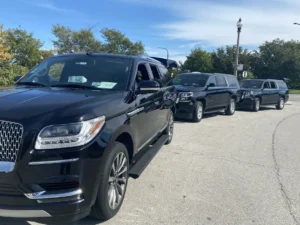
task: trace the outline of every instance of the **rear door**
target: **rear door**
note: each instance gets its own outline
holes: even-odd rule
[[[264,105],[271,104],[272,102],[272,94],[271,87],[269,81],[265,81],[263,85],[262,96],[262,100],[261,104]]]
[[[271,104],[277,104],[279,101],[280,96],[279,95],[279,90],[277,85],[275,81],[270,81],[271,91],[271,95],[270,93]]]
[[[218,95],[217,93],[218,99],[217,98],[218,106],[219,107],[227,107],[229,105],[230,101],[230,92],[228,86],[228,84],[226,80],[224,75],[216,75],[216,81],[218,89]]]

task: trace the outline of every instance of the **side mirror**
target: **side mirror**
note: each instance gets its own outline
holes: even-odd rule
[[[212,87],[216,87],[216,84],[214,83],[210,83],[207,85],[207,89]]]
[[[22,75],[19,75],[14,78],[14,82],[15,82],[19,81],[22,77]]]
[[[136,91],[136,94],[145,94],[154,93],[158,92],[161,88],[160,89],[160,84],[158,82],[154,81],[149,81],[149,80],[147,81],[141,81]]]

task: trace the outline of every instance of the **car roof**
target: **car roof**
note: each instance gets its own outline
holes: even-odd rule
[[[273,79],[243,79],[246,80],[250,80],[263,81],[280,81],[285,82],[283,80]]]
[[[229,76],[236,77],[236,76],[229,74],[215,73],[208,73],[194,72],[185,72],[187,73],[182,73],[178,75],[208,75],[206,76],[218,75]]]
[[[161,62],[148,56],[141,55],[139,56],[130,55],[120,54],[102,53],[67,53],[65,54],[61,54],[53,56],[54,57],[74,56],[83,56],[88,55],[103,56],[112,57],[125,58],[129,59],[138,60],[142,59],[149,62],[157,64],[164,66]]]

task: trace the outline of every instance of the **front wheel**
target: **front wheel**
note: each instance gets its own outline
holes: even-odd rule
[[[284,108],[285,104],[285,102],[283,98],[281,97],[277,105],[276,104],[276,109],[281,110]]]
[[[254,103],[252,111],[257,112],[259,111],[260,107],[260,99],[259,98],[255,98],[254,101]]]
[[[203,116],[203,104],[200,102],[196,102],[194,108],[193,116],[192,120],[195,122],[200,122]]]
[[[128,153],[126,148],[123,144],[119,142],[115,142],[114,147],[104,154],[102,161],[102,165],[100,165],[101,173],[100,182],[97,196],[96,201],[91,210],[91,216],[96,219],[103,221],[105,221],[111,218],[116,215],[120,208],[123,202],[125,195],[127,186],[128,178],[129,160]]]
[[[235,99],[231,98],[230,103],[225,111],[225,114],[228,115],[233,115],[235,113],[236,109],[236,103]]]
[[[170,144],[172,141],[174,129],[174,116],[172,111],[171,110],[170,115],[167,128],[165,129],[164,134],[168,135],[168,139],[166,143],[164,144],[166,145]]]

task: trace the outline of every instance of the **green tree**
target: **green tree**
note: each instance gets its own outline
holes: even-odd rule
[[[29,68],[29,69],[35,66],[40,62],[41,58],[40,50],[39,50],[43,45],[41,41],[35,38],[34,38],[32,33],[28,33],[27,31],[20,28],[19,28],[11,30],[8,34],[7,38],[10,48],[9,52],[14,55],[11,63],[21,66]]]
[[[40,50],[41,59],[44,60],[48,59],[50,57],[54,56],[54,51],[52,50]]]
[[[89,29],[80,29],[79,31],[75,31],[67,27],[59,25],[54,25],[52,31],[57,40],[53,40],[53,44],[59,54],[63,53],[80,52],[92,51],[95,52],[101,51],[101,45],[99,41],[95,39],[93,32]]]
[[[187,55],[187,59],[183,65],[183,70],[197,71],[200,72],[212,72],[213,69],[213,65],[211,53],[209,53],[200,49],[201,48],[195,48],[194,51],[193,49],[188,57]]]
[[[109,29],[105,28],[100,31],[104,40],[103,46],[103,51],[106,52],[119,54],[136,55],[140,55],[144,53],[145,52],[144,45],[140,41],[133,43],[125,36],[126,35],[115,29]]]

